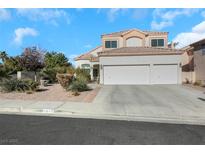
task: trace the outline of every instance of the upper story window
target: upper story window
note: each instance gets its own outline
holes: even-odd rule
[[[105,48],[117,48],[117,41],[105,41]]]
[[[164,47],[164,39],[152,39],[151,42],[151,46],[154,47]]]

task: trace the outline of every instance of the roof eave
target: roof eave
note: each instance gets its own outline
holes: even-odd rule
[[[99,57],[105,57],[120,56],[148,56],[153,55],[151,56],[160,55],[182,55],[182,52],[177,52],[179,53],[143,53],[137,54],[139,53],[133,54],[128,54],[130,53],[124,54],[116,54],[118,53],[114,54],[99,54]]]

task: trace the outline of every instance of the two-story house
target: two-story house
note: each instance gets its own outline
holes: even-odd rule
[[[168,32],[161,32],[141,31],[137,29],[132,29],[113,33],[101,35],[102,45],[90,51],[75,58],[76,63],[76,67],[87,69],[90,73],[92,80],[99,79],[101,84],[126,84],[130,85],[143,84],[181,84],[181,57],[182,51],[174,49],[168,47]]]

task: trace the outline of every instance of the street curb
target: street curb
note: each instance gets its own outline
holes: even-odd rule
[[[45,112],[41,109],[33,109],[13,108],[0,108],[0,114],[28,115],[31,116],[46,116],[53,117],[76,118],[95,119],[113,120],[130,121],[147,122],[160,123],[179,124],[198,125],[205,125],[205,117],[204,119],[196,117],[189,117],[189,120],[188,118],[180,117],[150,117],[131,115],[103,114],[95,114],[83,113],[71,112],[73,111],[67,112],[58,110],[53,112]]]

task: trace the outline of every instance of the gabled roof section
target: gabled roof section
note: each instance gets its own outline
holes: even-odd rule
[[[189,45],[191,46],[204,45],[205,43],[205,38],[203,39],[202,39],[191,44]]]
[[[94,57],[90,54],[93,52],[98,49],[102,47],[103,46],[99,46],[95,48],[90,51],[79,56],[73,59],[76,61],[79,60],[92,60],[90,59]]]
[[[192,48],[189,44],[188,46],[182,47],[180,50],[188,51],[193,50],[193,46]]]
[[[203,45],[205,45],[205,38],[203,39],[202,39],[193,43],[190,44],[186,46],[181,48],[181,50],[187,51],[192,50],[198,46]]]
[[[106,36],[123,36],[130,32],[135,31],[136,31],[146,34],[144,35],[155,34],[168,34],[168,32],[164,32],[152,31],[142,31],[138,29],[130,29],[126,30],[117,32],[110,33],[101,35],[101,37]]]
[[[179,55],[183,53],[185,51],[175,49],[165,48],[161,48],[145,47],[121,47],[123,48],[119,48],[106,51],[98,53],[99,56],[132,56],[137,55],[135,56],[140,55]]]

